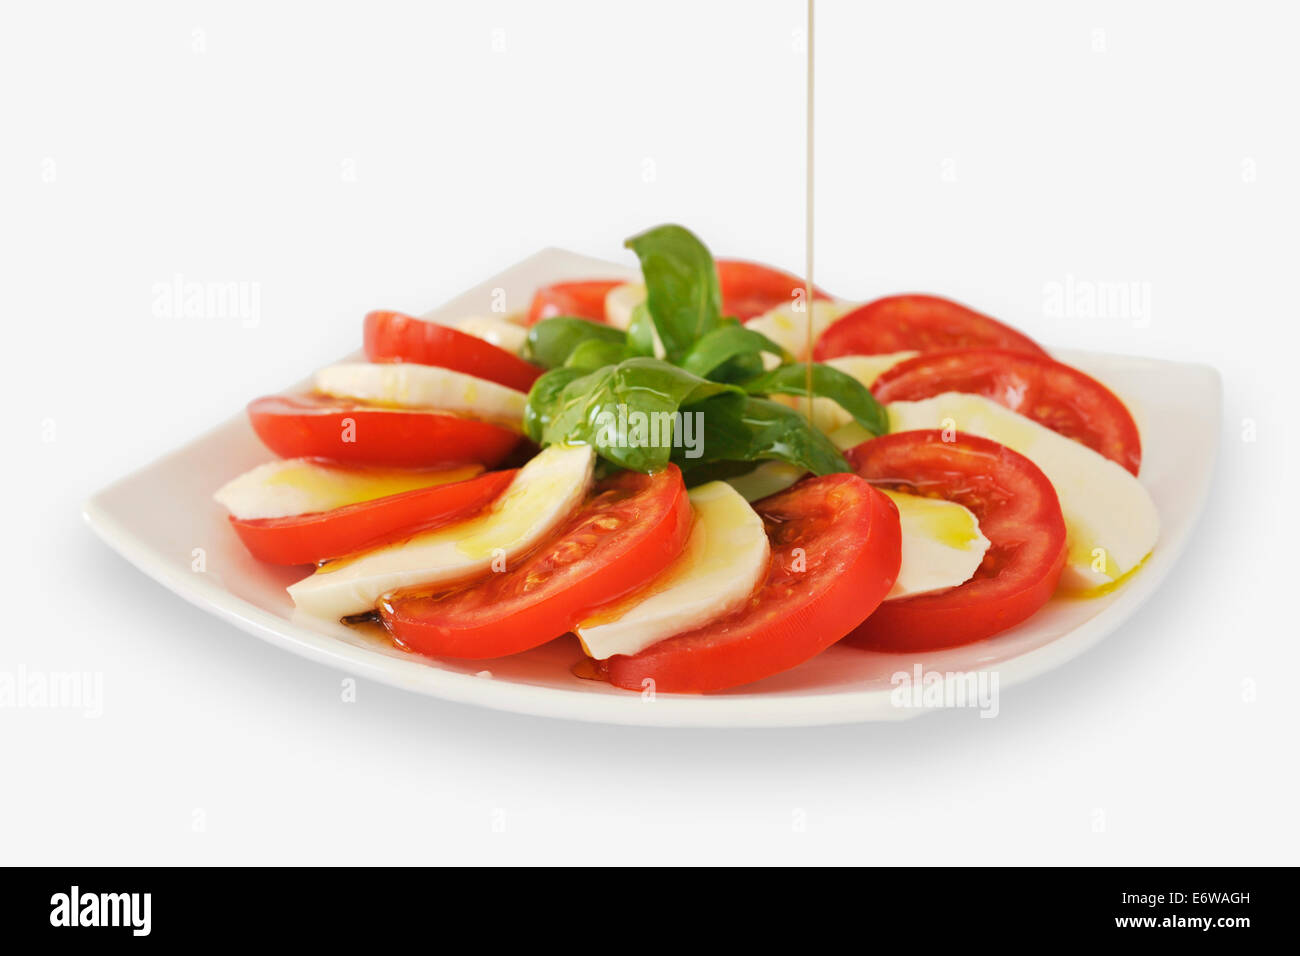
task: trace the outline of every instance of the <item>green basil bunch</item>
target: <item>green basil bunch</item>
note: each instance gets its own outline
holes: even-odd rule
[[[684,226],[664,225],[634,236],[624,244],[639,257],[648,295],[626,331],[569,316],[547,319],[530,328],[526,356],[549,370],[533,384],[525,414],[525,430],[538,444],[589,443],[610,466],[654,473],[675,460],[690,481],[743,472],[759,460],[783,460],[817,474],[848,471],[848,465],[834,444],[799,411],[766,398],[774,393],[834,399],[871,435],[887,432],[886,412],[860,382],[837,369],[818,363],[796,363],[776,342],[724,315],[713,257],[703,243]],[[772,355],[782,363],[767,371],[762,355]]]

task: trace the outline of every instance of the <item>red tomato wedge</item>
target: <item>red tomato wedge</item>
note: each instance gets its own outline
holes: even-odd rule
[[[850,354],[883,354],[909,350],[926,352],[938,349],[965,348],[1000,348],[1039,354],[1046,354],[1035,342],[1005,324],[950,300],[928,295],[910,294],[885,297],[866,304],[845,315],[828,328],[819,339],[814,349],[814,358],[819,361]]]
[[[895,581],[900,564],[901,532],[896,508],[888,498],[851,473],[808,478],[753,505],[764,520],[773,549],[768,574],[746,606],[710,624],[660,642],[632,656],[616,655],[600,665],[613,685],[641,691],[650,680],[657,692],[712,692],[744,684],[782,672],[818,654],[852,630],[878,606]]]
[[[673,464],[655,476],[626,471],[599,483],[591,496],[549,541],[513,567],[457,590],[406,589],[385,597],[380,609],[383,622],[399,644],[425,655],[476,659],[500,657],[539,646],[571,630],[593,609],[625,594],[661,573],[680,554],[691,531],[692,511],[680,471]]]
[[[926,353],[897,364],[882,374],[871,387],[880,402],[920,400],[949,391],[978,394],[988,398],[1094,450],[1138,475],[1141,459],[1141,441],[1137,426],[1123,402],[1102,384],[1082,372],[1045,356],[998,349],[975,349]]]
[[[971,643],[998,633],[1030,617],[1052,596],[1066,560],[1066,530],[1056,493],[1048,478],[1029,459],[993,441],[959,433],[946,443],[939,429],[888,434],[853,447],[846,455],[859,474],[871,482],[910,493],[946,499],[963,505],[973,513],[991,544],[973,578],[952,590],[886,601],[845,639],[846,643],[877,651],[906,652],[940,649]]]
[[[741,260],[717,260],[716,266],[723,306],[723,314],[745,320],[793,302],[797,290],[804,289],[804,280],[794,275],[768,266]],[[813,294],[814,299],[830,299],[827,294],[814,287]]]
[[[468,480],[424,488],[320,512],[271,519],[230,519],[232,526],[253,556],[268,563],[287,565],[312,564],[349,554],[472,516],[501,494],[514,478],[515,469],[488,473]]]
[[[282,457],[316,457],[344,463],[408,467],[428,467],[460,463],[480,463],[490,467],[504,459],[521,439],[519,433],[491,423],[429,411],[385,409],[312,395],[268,396],[254,400],[248,407],[249,420],[258,436],[271,451]]]
[[[559,316],[576,317],[598,322],[606,322],[605,297],[612,288],[622,284],[624,280],[590,280],[586,281],[562,282],[540,288],[535,294],[526,321],[529,326],[544,319]]]
[[[364,319],[364,341],[366,357],[372,362],[394,361],[442,367],[488,380],[526,393],[543,370],[484,340],[452,328],[391,311],[372,311]]]

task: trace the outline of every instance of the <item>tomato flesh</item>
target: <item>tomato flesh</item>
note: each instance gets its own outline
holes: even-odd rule
[[[994,349],[975,349],[927,353],[904,361],[884,372],[871,387],[880,402],[920,400],[950,391],[982,395],[1092,449],[1137,475],[1141,460],[1141,441],[1136,423],[1122,401],[1098,381],[1076,369],[1045,356]]]
[[[942,430],[924,430],[888,434],[857,445],[846,454],[857,473],[871,482],[910,493],[955,501],[972,511],[990,545],[972,580],[949,590],[886,601],[845,639],[846,643],[876,651],[909,652],[954,647],[987,638],[1025,620],[1046,603],[1054,591],[1066,560],[1066,529],[1055,490],[1044,474],[1027,458],[993,441],[959,433],[946,442]]]
[[[248,405],[249,421],[260,439],[273,453],[286,458],[304,457],[321,458],[343,463],[406,467],[427,467],[464,463],[479,463],[491,467],[505,458],[522,437],[510,429],[486,422],[429,411],[386,409],[311,395],[261,397]]]
[[[365,317],[364,330],[365,353],[371,362],[403,362],[442,367],[488,380],[526,393],[543,370],[488,342],[446,326],[390,311],[372,311]]]
[[[724,315],[736,317],[743,321],[781,306],[790,305],[804,287],[804,281],[793,274],[757,263],[739,260],[716,260],[716,266]],[[813,299],[830,299],[826,293],[813,287]]]
[[[773,550],[767,575],[745,606],[722,618],[694,630],[657,643],[635,655],[616,655],[599,665],[609,680],[620,687],[642,691],[650,680],[657,692],[710,692],[745,684],[789,669],[821,652],[853,629],[876,608],[893,585],[900,565],[901,536],[897,510],[889,499],[854,474],[833,474],[807,478],[786,490],[757,502],[754,507],[763,519]]]
[[[909,294],[882,298],[859,307],[836,321],[819,339],[814,349],[814,358],[819,361],[839,356],[857,354],[883,354],[911,350],[926,352],[938,349],[965,348],[1000,348],[1039,354],[1046,354],[1033,340],[1002,323],[950,300],[930,295]]]
[[[408,588],[385,597],[380,609],[383,622],[398,643],[418,653],[434,656],[477,659],[505,656],[543,644],[573,629],[593,609],[620,597],[661,573],[682,551],[691,529],[692,512],[681,474],[674,464],[654,476],[627,471],[598,483],[592,496],[566,521],[555,537],[511,568],[455,590]]]
[[[232,526],[247,549],[258,559],[269,563],[287,565],[313,564],[384,544],[390,541],[472,516],[501,494],[514,478],[515,469],[485,474],[468,480],[418,489],[320,512],[269,519],[230,519]]]
[[[588,280],[557,283],[540,288],[534,295],[526,322],[531,325],[550,317],[563,316],[576,317],[598,322],[606,322],[605,299],[608,292],[616,286],[624,284],[622,280]]]

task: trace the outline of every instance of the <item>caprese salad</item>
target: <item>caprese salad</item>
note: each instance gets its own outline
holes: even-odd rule
[[[714,257],[690,230],[667,224],[627,240],[642,265],[641,282],[597,278],[559,282],[537,290],[526,313],[435,322],[383,310],[365,316],[365,360],[319,370],[310,393],[259,398],[247,407],[253,430],[278,458],[228,482],[215,495],[246,548],[260,561],[308,569],[287,591],[301,614],[333,621],[378,620],[395,645],[434,658],[486,659],[515,654],[572,633],[591,662],[582,671],[633,691],[711,692],[746,684],[794,667],[836,643],[882,652],[933,650],[986,640],[1026,620],[1056,595],[1094,596],[1122,585],[1154,548],[1160,528],[1154,502],[1138,478],[1143,447],[1134,417],[1112,391],[998,320],[934,295],[896,295],[859,305],[838,300],[775,268]]]

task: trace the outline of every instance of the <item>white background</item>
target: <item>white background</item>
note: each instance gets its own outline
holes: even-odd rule
[[[6,346],[2,669],[102,671],[105,713],[0,708],[0,861],[14,863],[422,862],[1297,863],[1294,410],[1300,147],[1295,8],[1281,3],[820,3],[818,13],[817,282],[845,298],[916,289],[951,295],[1013,322],[1048,343],[1209,362],[1225,376],[1223,443],[1211,502],[1190,550],[1161,593],[1121,631],[1068,667],[1004,694],[997,720],[957,711],[901,724],[776,731],[667,731],[581,725],[476,710],[363,683],[354,704],[340,702],[340,674],[277,651],[196,610],[129,567],[83,527],[78,506],[93,491],[357,345],[363,312],[381,306],[422,311],[547,244],[626,261],[621,239],[662,220],[688,223],[718,252],[799,268],[803,241],[803,4],[658,0],[654,3],[6,4],[0,22],[0,290]],[[154,285],[184,280],[258,284],[259,322],[157,315]],[[1143,283],[1151,306],[1142,316],[1049,316],[1046,290],[1067,281]]]

